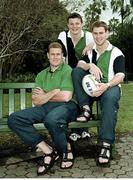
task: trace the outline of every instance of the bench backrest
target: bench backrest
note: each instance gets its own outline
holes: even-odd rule
[[[16,107],[18,111],[19,110],[26,108],[28,106],[32,106],[31,97],[31,92],[35,85],[34,83],[0,83],[0,119],[3,119],[8,117],[12,112],[16,111],[15,109]],[[29,103],[30,101],[30,105]]]

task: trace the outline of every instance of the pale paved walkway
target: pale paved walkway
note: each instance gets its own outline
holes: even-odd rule
[[[42,178],[108,178],[106,177],[113,178],[132,178],[133,176],[133,135],[131,134],[127,134],[120,138],[116,144],[116,149],[118,152],[114,160],[112,160],[110,168],[101,168],[96,166],[94,159],[88,155],[82,150],[83,155],[81,157],[81,152],[79,155],[77,154],[75,159],[75,163],[72,169],[65,170],[61,170],[59,167],[59,162],[57,162],[54,166],[49,172],[49,173],[43,176],[39,177]],[[19,160],[20,155],[19,154],[17,158],[15,157],[11,157],[6,160],[2,159],[1,158],[1,162],[3,162],[3,164],[0,168],[0,178],[37,178],[36,171],[36,164],[34,159],[32,159],[34,156],[34,152],[32,155],[26,154],[20,156],[24,158],[28,156],[32,160],[28,161],[28,160],[21,162],[19,161],[23,159],[20,159]],[[17,162],[19,163],[14,163]],[[10,164],[13,163],[15,164]]]

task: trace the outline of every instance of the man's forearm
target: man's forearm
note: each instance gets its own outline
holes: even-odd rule
[[[34,95],[33,93],[32,97],[32,101],[34,105],[41,105],[47,103],[49,100],[50,102],[50,98],[51,99],[58,93],[59,93],[60,90],[59,89],[55,89],[47,93],[45,93],[41,95]]]
[[[125,76],[124,73],[119,73],[115,75],[114,78],[107,83],[108,86],[111,87],[115,86],[121,83],[122,82],[123,82]]]
[[[59,93],[54,96],[49,100],[52,102],[67,102],[71,100],[72,98],[72,92],[70,91],[60,91]]]

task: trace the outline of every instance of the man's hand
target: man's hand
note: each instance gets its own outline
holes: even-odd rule
[[[79,67],[85,70],[86,72],[89,68],[89,67],[88,63],[84,62],[86,61],[80,60],[77,65],[77,67]]]
[[[87,55],[89,51],[92,51],[94,44],[95,43],[91,43],[87,45],[84,49],[82,53],[83,55]]]
[[[39,87],[36,87],[33,91],[33,95],[40,95],[40,96],[45,94],[45,91]]]
[[[60,92],[60,89],[55,89],[49,92],[45,92],[42,88],[38,87],[33,90],[32,98],[33,104],[37,105],[41,105],[48,102],[49,101],[56,95]]]
[[[101,72],[100,68],[97,67],[94,63],[90,63],[89,65],[90,69],[89,67],[89,72],[96,77],[96,81],[97,79],[100,83],[100,79],[102,78],[102,70]]]
[[[46,94],[46,93],[42,88],[38,87],[33,90],[33,95],[36,95],[41,96]],[[51,91],[53,95],[55,95],[60,92],[60,89],[55,89]]]
[[[108,87],[107,83],[100,83],[97,85],[97,89],[94,91],[93,92],[92,96],[94,97],[98,97],[104,93],[108,88]]]

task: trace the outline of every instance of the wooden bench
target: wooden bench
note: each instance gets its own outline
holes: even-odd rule
[[[0,132],[8,132],[12,131],[8,128],[7,121],[7,119],[10,114],[21,109],[22,109],[34,106],[33,105],[31,99],[32,89],[33,89],[35,84],[33,83],[0,83]],[[88,122],[83,123],[77,122],[73,122],[69,123],[69,128],[81,128],[85,127],[89,128],[93,127],[97,127],[97,131],[99,127],[99,116],[98,103],[96,103],[96,114],[94,117],[94,119]],[[35,127],[40,130],[44,130],[45,128],[42,122],[37,124],[34,124]]]

